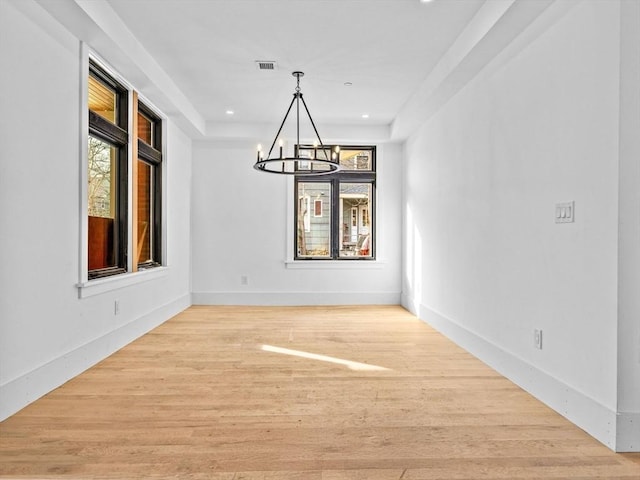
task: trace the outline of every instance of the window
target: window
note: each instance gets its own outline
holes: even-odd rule
[[[340,260],[375,259],[375,231],[373,223],[375,208],[375,147],[355,147],[325,146],[327,150],[337,152],[342,169],[335,173],[310,177],[295,177],[295,194],[296,199],[295,220],[295,260],[319,259]],[[300,146],[300,153],[302,157],[318,155],[320,151],[311,146]]]
[[[138,154],[137,163],[137,169],[134,169],[137,187],[134,200],[136,215],[136,236],[134,244],[136,248],[135,254],[138,268],[146,268],[160,264],[161,260],[161,207],[161,164],[162,160],[161,145],[161,120],[147,107],[142,103],[138,101],[137,124],[137,150]]]
[[[161,165],[162,125],[160,117],[138,100],[137,93],[128,89],[100,66],[91,61],[89,65],[88,90],[89,130],[88,134],[87,165],[88,178],[87,199],[88,227],[87,231],[88,279],[95,279],[159,265],[161,261]],[[130,171],[134,188],[129,188]],[[133,245],[133,251],[129,256],[128,245]],[[129,157],[136,159],[130,164]],[[130,110],[133,120],[129,122]]]
[[[89,131],[88,136],[88,259],[89,277],[94,278],[126,272],[127,219],[128,135],[127,131],[128,109],[128,93],[125,88],[95,65],[91,64],[88,82]]]

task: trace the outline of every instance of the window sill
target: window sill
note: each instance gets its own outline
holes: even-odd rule
[[[356,269],[380,269],[384,268],[385,263],[378,260],[288,260],[284,262],[287,269],[347,269],[351,270]]]
[[[92,280],[82,283],[77,284],[79,294],[79,298],[85,298],[122,288],[142,283],[148,281],[166,276],[169,269],[168,267],[154,267],[136,272],[123,274]]]

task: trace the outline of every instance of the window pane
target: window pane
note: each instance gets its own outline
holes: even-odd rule
[[[340,164],[343,169],[348,170],[372,170],[372,165],[371,159],[372,157],[372,150],[362,150],[346,149],[340,151]]]
[[[153,122],[141,113],[138,113],[137,117],[138,121],[138,133],[137,131],[138,138],[150,146],[155,147],[152,142],[153,126]]]
[[[330,210],[331,183],[309,182],[298,182],[297,238],[297,251],[299,257],[330,257],[330,246],[331,208]]]
[[[91,75],[90,74],[88,84],[88,105],[90,110],[101,116],[116,125],[116,92],[96,78]]]
[[[92,270],[109,267],[116,265],[114,236],[115,232],[116,192],[116,170],[117,150],[112,146],[96,138],[89,136],[88,149],[88,204],[89,226],[88,232],[89,236],[88,248],[89,258],[89,269]]]
[[[138,166],[137,199],[138,203],[137,210],[137,233],[138,237],[137,244],[137,253],[138,263],[145,263],[153,260],[152,242],[153,232],[153,220],[152,216],[153,212],[153,167],[144,161],[138,160]]]
[[[311,171],[320,173],[324,172],[328,172],[332,169],[327,165],[320,162],[315,162],[312,160],[328,160],[332,154],[330,147],[312,147],[304,146],[299,148],[299,157],[305,159],[309,158],[309,161],[302,160],[295,163],[295,171],[303,173],[311,172]]]
[[[340,183],[340,209],[340,257],[372,257],[372,248],[371,201],[372,187],[371,183]]]

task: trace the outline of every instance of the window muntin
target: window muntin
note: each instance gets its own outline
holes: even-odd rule
[[[325,145],[323,149],[312,146],[300,146],[300,156],[310,158],[337,154],[344,169],[338,172],[314,177],[295,177],[295,196],[296,200],[295,219],[296,229],[294,245],[296,260],[320,259],[351,260],[368,260],[375,259],[375,147],[346,147]],[[304,169],[305,165],[301,162],[298,168]]]

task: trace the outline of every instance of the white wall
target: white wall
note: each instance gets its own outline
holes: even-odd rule
[[[293,227],[286,214],[292,213],[292,186],[289,178],[258,172],[253,169],[256,142],[250,144],[241,142],[199,142],[194,144],[193,185],[193,302],[201,304],[376,304],[399,303],[401,283],[401,202],[401,149],[397,144],[378,145],[377,216],[377,262],[333,262],[332,266],[324,262],[314,262],[305,269],[287,263],[287,242],[293,240]],[[248,276],[248,286],[241,285],[241,276]],[[331,139],[322,139],[329,144]]]
[[[190,304],[190,211],[191,141],[169,121],[166,166],[167,183],[167,238],[169,267],[164,275],[149,281],[82,299],[78,297],[80,234],[80,149],[80,43],[33,2],[9,2],[0,0],[0,113],[0,278],[0,420],[8,416],[97,362]],[[120,314],[114,315],[115,299],[120,301]]]
[[[637,292],[640,288],[640,187],[640,94],[640,2],[633,0],[624,0],[621,9],[621,61],[620,110],[619,225],[618,283],[619,287],[618,326],[618,417],[616,437],[621,449],[640,451],[640,296]]]
[[[618,209],[620,10],[618,2],[594,1],[580,3],[519,52],[512,47],[500,55],[409,139],[405,148],[405,200],[403,304],[611,447],[616,448],[618,313]],[[575,201],[576,223],[559,225],[554,222],[554,203]],[[534,349],[533,329],[543,329],[543,350]]]

